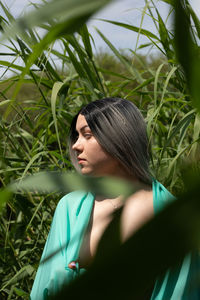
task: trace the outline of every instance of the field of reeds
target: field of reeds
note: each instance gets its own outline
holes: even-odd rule
[[[168,217],[171,213],[177,216],[174,232],[184,229],[185,237],[172,260],[169,247],[173,237],[168,235],[161,254],[149,252],[149,264],[143,262],[143,257],[137,258],[131,276],[136,284],[135,295],[139,295],[142,285],[145,286],[162,271],[159,267],[152,271],[152,264],[155,258],[166,264],[166,269],[175,263],[189,251],[198,247],[200,233],[199,226],[200,208],[198,202],[199,198],[200,126],[200,58],[199,53],[200,21],[187,0],[182,1],[165,0],[169,5],[169,15],[174,18],[174,27],[169,30],[156,7],[156,1],[147,1],[143,13],[151,15],[157,29],[157,35],[143,28],[115,22],[111,20],[106,21],[149,38],[149,44],[140,47],[155,47],[158,55],[150,60],[131,49],[129,53],[120,51],[97,29],[99,36],[109,48],[109,52],[95,54],[92,49],[92,38],[87,29],[86,22],[97,10],[107,4],[109,0],[55,0],[50,2],[44,1],[41,6],[35,4],[35,11],[16,21],[1,0],[0,5],[5,17],[0,16],[1,43],[6,45],[7,51],[1,54],[0,66],[5,70],[0,82],[0,183],[1,187],[0,196],[1,217],[0,222],[0,299],[28,299],[31,288],[56,205],[62,194],[88,183],[74,175],[67,148],[67,139],[70,122],[80,108],[91,101],[108,96],[125,98],[135,103],[145,117],[151,150],[151,169],[153,175],[181,200],[165,212]],[[55,186],[56,194],[50,186],[50,174],[59,174],[60,170],[70,172],[65,179],[65,184],[58,180]],[[149,242],[153,240],[153,235],[140,236],[137,249],[148,249]],[[130,293],[129,272],[117,285]],[[168,227],[160,217],[154,225],[154,230],[160,226]],[[27,176],[40,173],[39,179],[30,177],[28,184],[24,180]],[[20,181],[21,186],[20,192],[12,182]],[[146,274],[141,281],[138,270]],[[87,285],[80,293],[87,292]],[[13,75],[8,77],[11,70]],[[12,61],[8,61],[8,54]],[[135,250],[130,248],[132,254]]]

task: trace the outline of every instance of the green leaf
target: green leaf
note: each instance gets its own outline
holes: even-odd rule
[[[79,72],[85,76],[83,77],[87,78],[92,88],[93,89],[97,89],[98,91],[98,84],[96,80],[96,74],[94,74],[93,70],[89,64],[86,59],[87,57],[86,55],[81,48],[74,36],[69,36],[65,38],[68,40],[68,41],[74,48],[80,60],[80,62],[79,63],[75,56],[65,42],[65,46],[70,58],[71,58],[75,68],[78,74]],[[80,69],[81,71],[81,72],[79,71]]]
[[[193,141],[197,141],[199,139],[200,135],[200,115],[198,114],[196,114],[194,125],[193,132]],[[198,143],[194,143],[191,148],[191,154],[193,158],[194,162],[195,160],[198,156],[198,147],[199,147]]]
[[[2,2],[3,1],[0,1],[0,5],[2,8],[9,21],[10,22],[15,21],[15,20],[11,13],[10,12],[5,6]],[[1,17],[2,19],[4,18],[2,17]]]
[[[44,155],[48,155],[48,152],[47,151],[44,151],[40,152],[33,156],[27,165],[24,171],[20,180],[22,180],[26,174],[33,163],[40,157]]]
[[[169,36],[169,32],[166,27],[164,22],[159,12],[156,7],[156,10],[158,18],[159,28],[160,40],[164,49],[166,52],[168,59],[173,59],[174,57],[174,53],[170,48],[171,44],[171,40]]]
[[[72,33],[78,30],[87,20],[91,15],[106,4],[110,2],[110,0],[98,0],[94,1],[90,0],[53,0],[55,1],[48,2],[35,11],[32,12],[8,26],[4,27],[5,34],[3,35],[1,40],[9,37],[16,38],[16,34],[23,39],[24,38],[29,42],[31,42],[31,37],[25,35],[26,31],[37,25],[43,24],[46,22],[51,22],[52,18],[58,18],[58,20],[49,30],[42,40],[33,47],[33,51],[28,58],[24,69],[19,80],[13,95],[13,98],[16,98],[22,84],[24,76],[28,73],[32,65],[36,62],[38,58],[44,50],[48,46],[53,42],[59,37],[67,35]]]
[[[188,9],[190,13],[194,23],[195,27],[196,30],[199,38],[200,38],[200,21],[196,14],[192,8],[191,5],[187,4],[186,6]]]
[[[200,86],[199,82],[200,72],[200,47],[194,43],[193,39],[191,36],[191,32],[192,30],[188,14],[184,5],[184,1],[177,0],[175,7],[175,34],[176,52],[178,59],[184,70],[187,80],[188,86],[192,99],[194,105],[200,112]]]
[[[10,280],[4,284],[0,290],[1,291],[3,290],[10,285],[16,283],[21,279],[26,277],[32,275],[33,271],[34,273],[34,269],[31,265],[27,265],[23,267],[22,267]]]
[[[152,43],[145,43],[147,44],[142,44],[136,49],[142,49],[147,47],[152,46]]]
[[[173,6],[175,5],[175,1],[177,0],[161,0],[161,1],[169,4]]]
[[[4,28],[5,33],[9,37],[13,37],[13,38],[17,35],[23,35],[26,30],[47,22],[52,20],[52,15],[54,19],[58,18],[60,24],[64,22],[69,22],[71,19],[75,19],[84,16],[92,14],[102,7],[106,4],[110,2],[110,0],[98,0],[94,1],[90,0],[53,0],[55,1],[47,2],[42,5],[37,9],[24,16],[15,21],[9,26]]]
[[[102,19],[97,19],[108,23],[110,23],[127,29],[144,35],[148,38],[149,38],[149,37],[157,40],[160,41],[160,40],[156,35],[149,31],[135,26],[123,23],[114,21]]]
[[[135,68],[130,65],[130,62],[127,61],[114,46],[103,34],[101,31],[96,28],[96,30],[101,37],[113,52],[126,68],[130,73],[132,75],[136,78],[139,83],[142,83],[143,81],[143,80],[139,72]]]
[[[11,197],[13,193],[12,192],[10,189],[6,188],[7,189],[1,189],[0,192],[0,212],[1,214],[2,210],[5,206],[5,205],[7,202]]]
[[[21,289],[14,287],[14,291],[16,294],[16,295],[20,297],[29,296],[29,293],[28,293]]]
[[[80,77],[82,79],[87,80],[87,76],[85,71],[81,63],[79,62],[67,43],[64,43],[66,50],[73,65],[76,71]]]
[[[136,88],[131,91],[131,92],[135,92],[142,88],[146,86],[150,83],[154,81],[154,77],[150,78],[146,80],[141,84],[136,87]]]
[[[126,196],[135,191],[141,186],[131,184],[126,181],[110,177],[100,178],[87,177],[79,175],[74,173],[64,172],[41,172],[35,174],[31,176],[28,176],[22,180],[16,182],[9,185],[9,189],[14,192],[21,191],[25,191],[45,193],[49,194],[54,192],[61,193],[61,192],[65,194],[72,191],[79,189],[80,190],[90,191],[96,193],[100,195],[105,195],[109,197],[118,196],[116,195],[122,194]]]
[[[56,132],[57,139],[60,151],[60,152],[63,159],[63,154],[60,140],[58,128],[57,124],[56,109],[56,104],[57,96],[59,92],[64,85],[66,83],[62,82],[55,82],[53,88],[52,87],[51,104],[52,114],[53,116],[54,124]],[[63,160],[64,162],[64,159]]]
[[[8,99],[0,102],[0,106],[3,106],[8,104],[13,101],[10,100]]]
[[[175,136],[185,125],[186,124],[190,123],[193,118],[194,118],[195,110],[193,110],[191,111],[182,118],[177,125],[173,130],[170,136],[166,139],[163,149],[162,153],[164,153],[167,147],[170,143],[171,141]]]
[[[82,38],[83,43],[85,47],[85,49],[90,59],[94,58],[93,57],[92,46],[91,46],[89,34],[86,24],[85,24],[81,27],[79,32]]]
[[[0,64],[0,65],[9,67],[11,69],[22,71],[24,70],[24,67],[22,67],[11,62],[3,61],[1,59]]]

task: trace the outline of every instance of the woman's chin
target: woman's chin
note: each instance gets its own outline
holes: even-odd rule
[[[103,175],[98,174],[98,172],[94,172],[94,171],[88,168],[82,168],[81,170],[81,174],[84,176],[98,177],[102,177]]]
[[[90,170],[87,168],[83,168],[85,167],[81,168],[81,174],[84,175],[92,176],[93,175],[91,170]]]

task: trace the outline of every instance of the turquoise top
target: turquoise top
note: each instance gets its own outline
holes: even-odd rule
[[[77,269],[72,269],[67,266],[72,261],[76,261],[79,256],[79,252],[83,238],[89,222],[94,202],[94,194],[81,191],[75,191],[64,196],[58,203],[53,219],[51,227],[44,249],[32,289],[30,297],[31,300],[48,300],[50,296],[55,294],[66,284],[87,270],[80,268],[76,262]],[[184,299],[190,300],[184,294],[185,288],[189,279],[189,271],[191,267],[191,253],[184,260],[182,264],[176,271],[168,271],[163,278],[161,278],[156,282],[151,299],[152,300],[165,300],[169,299],[173,300]],[[168,192],[164,186],[155,180],[152,182],[154,213],[158,213],[164,206],[175,198]],[[196,300],[198,296],[193,295],[192,300]],[[52,255],[52,257],[46,261],[44,260]]]

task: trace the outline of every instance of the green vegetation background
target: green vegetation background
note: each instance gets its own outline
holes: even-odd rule
[[[157,36],[142,28],[138,28],[125,24],[108,21],[149,38],[149,44],[140,47],[153,47],[157,49],[156,55],[143,56],[132,49],[118,51],[111,42],[97,29],[99,36],[109,46],[109,51],[101,51],[97,54],[93,53],[91,45],[93,41],[87,30],[85,22],[93,13],[109,1],[96,1],[94,6],[91,1],[60,1],[60,6],[54,1],[49,4],[44,1],[44,8],[35,5],[36,12],[16,22],[6,7],[0,2],[6,17],[0,17],[1,22],[2,44],[6,39],[9,55],[14,58],[11,63],[7,59],[7,53],[1,53],[2,59],[0,64],[5,67],[5,73],[0,82],[0,182],[2,189],[15,180],[22,180],[25,176],[42,171],[72,171],[73,168],[69,160],[67,145],[68,128],[73,117],[81,107],[91,101],[104,97],[122,97],[134,102],[142,112],[146,120],[151,152],[151,167],[153,175],[177,196],[186,191],[184,175],[188,168],[198,170],[200,156],[199,141],[200,136],[199,97],[200,93],[198,81],[200,22],[187,1],[163,1],[169,4],[169,15],[182,11],[176,14],[175,27],[171,30],[167,29],[166,22],[161,17],[154,1],[147,1],[140,19],[147,13],[151,15],[157,29]],[[27,299],[29,294],[48,232],[56,205],[61,195],[29,192],[16,193],[8,200],[1,192],[0,249],[0,280],[1,284],[0,299]],[[34,26],[42,28],[45,33],[42,38]],[[12,71],[14,75],[6,79],[7,71]],[[60,44],[59,50],[55,46],[55,40]],[[21,59],[22,64],[18,64],[17,58]],[[76,13],[69,14],[76,7]],[[50,16],[53,9],[54,19]]]

